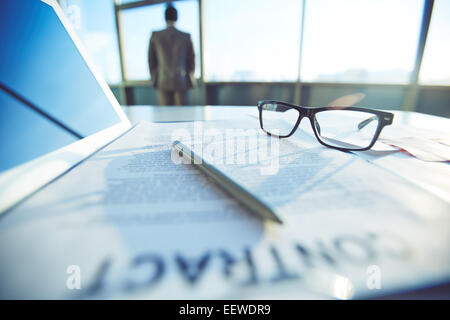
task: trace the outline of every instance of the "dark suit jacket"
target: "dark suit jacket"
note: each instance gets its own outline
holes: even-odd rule
[[[150,40],[148,58],[151,77],[153,86],[161,90],[172,91],[170,90],[183,91],[193,87],[194,83],[195,57],[190,34],[179,31],[174,27],[169,27],[164,30],[153,32]]]

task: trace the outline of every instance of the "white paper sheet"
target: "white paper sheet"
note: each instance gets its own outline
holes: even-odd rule
[[[446,128],[435,128],[435,130],[429,130],[414,128],[405,125],[395,124],[391,127],[384,128],[379,140],[386,144],[393,145],[403,149],[415,157],[423,161],[434,162],[446,162],[450,161],[450,134],[448,133]]]
[[[0,297],[5,298],[189,298],[326,298],[323,291],[314,287],[316,270],[336,276],[341,274],[352,281],[357,296],[382,295],[392,291],[448,280],[450,272],[449,204],[405,180],[349,154],[325,148],[303,135],[280,143],[279,171],[274,175],[261,175],[261,169],[274,159],[266,158],[266,163],[222,166],[235,178],[274,206],[285,223],[281,226],[261,222],[227,196],[191,165],[177,165],[172,162],[170,145],[175,131],[184,128],[192,134],[197,130],[193,123],[151,124],[143,122],[6,215],[0,221],[0,256],[2,260]],[[70,266],[80,267],[81,290],[68,290],[67,282],[73,274],[66,273]],[[367,289],[374,269],[380,272],[381,289]],[[214,128],[220,131],[231,127],[229,122],[209,122],[202,129]],[[260,130],[251,122],[233,122],[232,127]],[[339,292],[342,282],[328,284],[332,289]],[[220,143],[219,139],[208,143]]]

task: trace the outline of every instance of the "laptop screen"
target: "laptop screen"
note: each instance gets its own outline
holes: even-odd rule
[[[111,102],[86,63],[72,39],[52,7],[45,3],[37,0],[2,0],[0,6],[0,122],[0,173],[30,160],[58,149],[111,126],[121,121]]]

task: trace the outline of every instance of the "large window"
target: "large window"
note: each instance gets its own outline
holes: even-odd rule
[[[151,32],[166,28],[164,14],[166,4],[157,4],[148,6],[122,10],[121,15],[123,50],[125,70],[127,80],[146,80],[150,79],[148,63],[148,49]],[[196,56],[196,76],[200,78],[200,58],[198,0],[188,0],[186,1],[173,2],[173,6],[177,8],[178,12],[178,19],[176,27],[182,31],[190,33],[193,43]]]
[[[450,4],[450,0],[435,0],[431,23],[424,55],[422,66],[420,73],[420,83],[427,84],[450,85]]]
[[[112,84],[121,82],[120,62],[115,23],[113,0],[60,0],[60,4],[69,20],[80,38],[94,63],[107,82]]]
[[[303,81],[326,82],[401,83],[408,83],[414,66],[420,28],[423,5],[423,0],[313,0],[306,3],[306,12],[304,36],[304,44],[301,77]]]
[[[301,5],[301,0],[275,1],[271,0],[203,0],[203,25],[205,80],[214,81],[296,81],[298,73]]]
[[[293,82],[299,79],[304,82],[332,82],[409,84],[416,57],[425,0],[218,0],[184,0],[171,2],[180,12],[177,28],[191,34],[196,56],[196,76],[201,77],[201,62],[205,82]],[[109,0],[59,0],[62,6],[88,50],[89,54],[108,82],[112,84],[125,80],[149,80],[148,59],[148,48],[151,32],[165,28],[164,13],[167,4],[163,1]],[[450,0],[435,0],[432,18],[419,79],[421,84],[450,85],[450,40]],[[121,60],[118,45],[114,13],[114,1],[118,9],[122,45]],[[200,19],[202,20],[203,52],[200,52]],[[126,79],[121,79],[120,60],[124,63],[123,68]],[[199,3],[202,4],[202,17],[199,16]]]

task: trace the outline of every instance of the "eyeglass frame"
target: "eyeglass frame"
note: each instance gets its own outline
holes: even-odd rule
[[[384,127],[393,123],[394,114],[392,113],[368,108],[351,106],[349,107],[336,106],[318,107],[306,107],[275,100],[262,100],[257,102],[257,106],[259,111],[259,120],[261,129],[270,136],[281,138],[287,138],[293,135],[298,128],[302,119],[308,116],[312,128],[317,140],[324,146],[343,151],[365,151],[371,149],[377,140],[381,132]],[[364,112],[374,114],[378,120],[377,128],[371,142],[367,147],[361,148],[347,148],[330,145],[322,141],[317,131],[316,124],[317,120],[315,116],[317,113],[331,110],[343,110]],[[273,134],[264,129],[262,117],[262,106],[265,104],[277,104],[292,108],[298,111],[299,115],[294,127],[288,135],[279,135]]]

